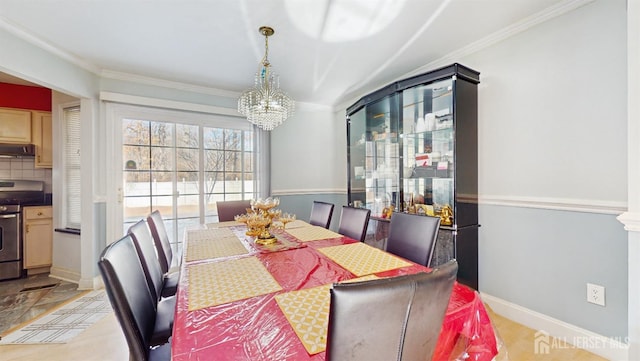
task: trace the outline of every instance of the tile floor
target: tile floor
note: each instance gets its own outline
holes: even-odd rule
[[[46,274],[39,274],[20,279],[0,281],[0,335],[32,319],[84,292],[77,290],[77,284],[59,280],[50,277]]]

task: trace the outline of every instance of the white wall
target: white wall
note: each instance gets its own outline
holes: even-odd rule
[[[299,103],[295,115],[278,128],[271,132],[271,150],[272,190],[275,195],[313,193],[317,194],[338,193],[346,194],[346,125],[344,116],[340,119],[336,119],[332,110],[328,108]]]
[[[62,170],[60,165],[63,157],[62,144],[64,123],[60,111],[61,105],[76,102],[79,104],[79,99],[53,90],[52,95],[52,119],[53,123],[52,134],[54,141],[53,156],[53,205],[54,217],[53,215],[54,228],[65,228],[62,204],[60,200],[63,195],[64,189]],[[81,274],[81,236],[74,234],[58,232],[54,232],[53,239],[53,247],[51,275],[58,278],[78,283],[82,277]]]
[[[18,30],[3,26],[0,30],[0,49],[3,49],[0,65],[0,71],[22,78],[57,91],[76,96],[90,97],[97,94],[98,78],[91,73],[25,40],[33,39],[27,34],[23,34]]]

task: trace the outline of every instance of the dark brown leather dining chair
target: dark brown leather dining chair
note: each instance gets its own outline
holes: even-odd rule
[[[147,222],[152,235],[160,264],[161,270],[164,274],[169,273],[173,265],[173,261],[174,259],[170,241],[164,225],[163,217],[159,211],[155,209],[147,218]]]
[[[133,238],[135,247],[138,253],[152,295],[156,300],[160,301],[162,297],[166,297],[175,296],[177,289],[178,276],[174,273],[164,274],[161,269],[158,253],[156,251],[150,230],[145,220],[140,220],[129,228],[128,232]]]
[[[250,200],[235,200],[233,201],[222,201],[216,202],[218,217],[219,222],[229,221],[233,221],[235,216],[238,215],[247,213],[246,209],[251,207]]]
[[[123,331],[130,353],[130,360],[171,360],[170,325],[171,321],[156,312],[153,299],[147,287],[142,267],[136,252],[131,236],[127,235],[106,247],[99,258],[98,265],[105,285],[105,289],[117,319]]]
[[[334,284],[331,293],[326,353],[326,361],[367,361],[371,360],[424,361],[431,360],[435,350],[457,272],[457,262],[453,260],[430,272],[359,282]]]
[[[343,206],[338,229],[338,233],[353,239],[363,242],[365,238],[370,215],[370,209],[362,208],[358,208]]]
[[[330,225],[333,211],[334,209],[334,204],[325,202],[317,201],[313,201],[312,209],[311,211],[309,223],[312,225],[319,226],[328,229]]]
[[[429,267],[432,259],[440,223],[440,217],[435,217],[401,213],[397,212],[392,215],[386,249],[386,251],[416,263]]]

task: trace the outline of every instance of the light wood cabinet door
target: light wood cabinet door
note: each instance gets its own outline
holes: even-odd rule
[[[52,144],[52,117],[50,112],[33,112],[32,121],[33,130],[32,135],[33,143],[35,146],[35,168],[52,168],[52,159],[53,155]]]
[[[39,207],[25,207],[23,211],[23,230],[24,264],[24,269],[48,267],[52,265],[52,250],[53,236],[52,207],[48,206]]]
[[[25,110],[5,108],[0,108],[0,143],[6,143],[29,144],[32,142],[32,130],[31,111]]]

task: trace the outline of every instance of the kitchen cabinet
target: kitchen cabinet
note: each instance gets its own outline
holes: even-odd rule
[[[37,168],[52,168],[52,159],[53,155],[52,146],[52,117],[50,112],[32,112],[32,139],[35,146],[35,161],[34,166]]]
[[[29,206],[23,208],[23,240],[24,262],[24,268],[27,269],[29,274],[48,272],[52,262],[53,229],[52,210],[52,206]]]
[[[0,108],[0,143],[6,143],[29,144],[32,142],[32,130],[31,111],[18,109],[6,108]]]
[[[369,208],[380,234],[385,233],[391,211],[441,216],[441,223],[432,264],[436,266],[454,258],[458,259],[459,267],[458,280],[477,289],[478,255],[478,210],[477,105],[477,88],[480,73],[457,63],[390,84],[363,97],[347,109],[348,202],[352,206]]]

